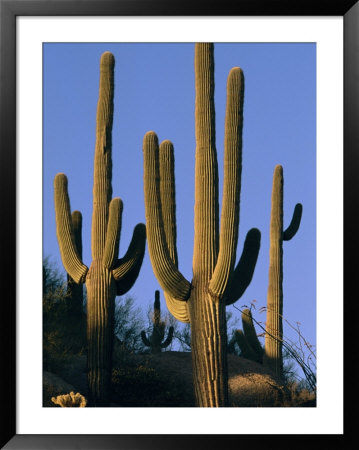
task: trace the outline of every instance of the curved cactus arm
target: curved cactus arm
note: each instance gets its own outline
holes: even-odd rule
[[[55,176],[54,185],[54,196],[56,220],[56,225],[57,237],[59,244],[60,252],[63,264],[66,271],[76,283],[84,283],[88,271],[88,267],[82,263],[76,248],[72,227],[72,220],[70,210],[70,203],[67,188],[67,177],[62,173],[60,173]]]
[[[117,289],[117,295],[122,295],[128,291],[132,287],[138,276],[142,263],[145,251],[146,232],[146,228],[144,224],[140,223],[135,226],[131,241],[127,251],[124,257],[118,260],[112,272],[112,273],[116,281]]]
[[[109,213],[105,245],[104,252],[102,260],[104,267],[111,268],[115,263],[117,261],[119,249],[119,241],[121,229],[121,225],[123,206],[123,201],[119,198],[115,198],[111,200],[109,207]]]
[[[257,356],[256,355],[256,360],[260,362],[262,361],[264,350],[261,345],[259,340],[254,326],[253,321],[252,315],[250,310],[246,308],[242,312],[242,319],[243,331],[246,338],[250,346],[253,350]]]
[[[172,260],[169,253],[164,232],[160,194],[159,154],[157,135],[153,132],[149,132],[145,135],[143,143],[144,165],[144,189],[147,231],[148,247],[153,269],[158,280],[161,286],[166,292],[177,300],[186,300],[189,298],[191,285],[181,274]]]
[[[224,158],[224,177],[220,234],[219,253],[215,269],[210,282],[209,287],[210,292],[216,296],[222,296],[226,288],[233,270],[235,262],[238,237],[239,213],[242,155],[242,140],[243,106],[244,80],[243,71],[238,67],[234,67],[229,73],[227,85],[227,101],[225,125]]]
[[[78,254],[81,259],[82,259],[82,215],[80,211],[76,210],[74,211],[73,211],[71,215],[72,225],[72,231],[73,233],[75,246]]]
[[[173,337],[174,329],[172,325],[169,329],[167,339],[161,344],[161,348],[165,348],[171,344]]]
[[[151,347],[151,343],[147,337],[145,331],[143,331],[145,330],[141,331],[141,338],[145,346]]]
[[[234,335],[237,343],[241,351],[241,356],[245,358],[250,360],[255,361],[257,356],[253,349],[251,347],[242,330],[236,330],[235,334]]]
[[[168,140],[164,140],[159,147],[159,159],[160,181],[161,214],[163,222],[167,246],[170,258],[178,269],[178,260],[176,242],[177,235],[176,222],[175,186],[174,165],[174,153],[173,144]],[[166,303],[169,310],[176,319],[182,322],[189,323],[189,316],[186,302],[178,301],[167,292],[164,292]]]
[[[290,225],[288,227],[283,233],[283,240],[286,241],[290,240],[294,237],[298,230],[300,225],[302,214],[302,206],[299,202],[295,207]]]
[[[241,297],[247,288],[252,279],[257,260],[260,247],[261,234],[259,230],[255,228],[253,228],[247,233],[241,257],[233,273],[233,276],[230,283],[228,291],[226,293],[226,305],[231,305]]]
[[[174,264],[178,267],[178,261],[176,243],[177,236],[176,221],[175,187],[174,166],[174,151],[172,141],[166,140],[159,145],[159,161],[160,183],[160,193],[162,217],[167,245],[170,256]]]
[[[169,311],[175,318],[176,319],[183,323],[190,323],[190,320],[188,311],[187,302],[177,300],[173,297],[164,291],[164,294],[166,302],[167,307]]]

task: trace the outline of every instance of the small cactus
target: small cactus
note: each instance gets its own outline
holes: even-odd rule
[[[70,392],[69,394],[60,395],[56,397],[52,397],[51,400],[54,404],[58,405],[61,407],[86,407],[87,403],[87,401],[85,397],[79,393]]]
[[[258,338],[254,327],[252,315],[250,309],[247,308],[242,311],[242,320],[243,330],[236,330],[235,335],[235,339],[241,351],[241,355],[245,358],[261,363],[263,362],[263,355],[264,351],[260,343]]]
[[[165,332],[165,322],[161,321],[160,300],[160,292],[156,289],[155,294],[154,310],[153,321],[153,328],[152,335],[148,339],[144,330],[141,332],[141,336],[143,343],[151,349],[151,353],[155,354],[161,352],[162,348],[169,346],[172,341],[174,329],[172,326],[169,329],[168,335],[166,341],[162,342],[164,338]]]

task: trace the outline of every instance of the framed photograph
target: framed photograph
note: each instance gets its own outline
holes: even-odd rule
[[[326,438],[341,440],[352,431],[353,420],[344,416],[344,318],[347,335],[345,350],[349,351],[355,315],[347,301],[344,315],[344,285],[351,293],[344,267],[344,255],[350,261],[357,240],[344,240],[345,231],[355,237],[357,225],[353,192],[358,168],[359,71],[358,54],[359,5],[355,0],[336,2],[236,2],[202,6],[197,2],[131,1],[34,1],[0,0],[1,53],[0,150],[3,211],[1,249],[6,258],[1,271],[3,283],[2,346],[3,421],[1,427],[1,448],[112,448],[127,449],[217,447],[245,441],[277,444]],[[231,160],[231,89],[239,89],[238,120],[240,159]],[[201,157],[206,119],[203,108],[211,110],[213,149],[211,162]],[[97,277],[97,260],[111,259],[105,267],[110,276],[108,292],[100,303]],[[208,262],[204,245],[213,245],[214,262],[206,285],[203,268]],[[156,158],[166,151],[174,160],[163,173]],[[214,313],[196,307],[200,295],[209,295]],[[231,274],[223,282],[220,261],[226,260],[231,253]],[[225,341],[212,340],[211,330],[224,323]],[[115,343],[107,345],[107,324],[115,325]],[[280,321],[270,329],[272,307],[279,308]],[[173,189],[171,200],[165,200],[162,179]],[[201,104],[201,89],[206,89],[207,69],[213,78]],[[241,206],[233,216],[226,213],[230,201]],[[258,337],[250,341],[247,316]],[[176,218],[173,224],[163,211],[168,207]],[[209,345],[202,362],[198,348]],[[77,397],[61,397],[71,390]],[[63,410],[69,405],[87,408]],[[277,332],[281,345],[273,344]]]

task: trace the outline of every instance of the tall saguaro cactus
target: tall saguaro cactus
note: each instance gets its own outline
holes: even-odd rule
[[[172,341],[174,329],[173,326],[169,327],[168,334],[167,338],[163,341],[165,334],[165,329],[166,325],[164,321],[161,321],[160,296],[160,292],[156,289],[155,294],[154,310],[153,319],[153,328],[151,336],[148,339],[144,330],[141,332],[141,336],[143,343],[151,349],[151,353],[156,354],[161,352],[163,348],[169,346]]]
[[[131,288],[137,277],[143,260],[145,245],[145,224],[139,224],[135,227],[130,245],[123,259],[118,259],[119,243],[123,205],[121,198],[112,198],[112,161],[111,157],[112,147],[113,98],[114,94],[114,56],[106,51],[100,58],[100,75],[99,96],[97,108],[97,118],[94,171],[92,229],[92,262],[89,269],[82,261],[75,243],[67,187],[67,177],[61,173],[57,174],[54,181],[54,188],[57,234],[62,260],[66,271],[77,284],[86,283],[87,293],[87,324],[89,401],[91,406],[103,406],[108,404],[109,400],[112,365],[113,321],[114,300],[116,295],[122,295]]]
[[[227,406],[228,401],[227,336],[225,306],[234,303],[242,294],[251,280],[259,251],[260,232],[253,228],[247,235],[242,256],[236,268],[235,263],[238,234],[241,167],[244,80],[241,69],[236,67],[231,70],[228,78],[224,154],[224,178],[221,221],[219,230],[218,171],[215,143],[214,76],[213,44],[204,43],[195,45],[195,84],[196,90],[195,113],[196,137],[194,247],[193,256],[193,277],[191,282],[185,279],[178,269],[176,245],[174,170],[173,145],[165,140],[159,147],[156,133],[148,132],[144,138],[144,183],[147,235],[150,256],[154,272],[165,293],[168,309],[177,319],[191,324],[191,340],[194,386],[197,405],[207,407]]]
[[[283,368],[282,353],[283,327],[283,289],[282,285],[283,279],[283,252],[282,243],[293,238],[299,228],[302,212],[302,204],[296,204],[293,214],[291,222],[287,229],[283,231],[283,169],[281,165],[277,165],[274,170],[272,191],[271,208],[270,237],[269,281],[267,295],[267,312],[265,342],[265,351],[263,357],[263,364],[269,367],[275,372],[277,376],[281,377]]]

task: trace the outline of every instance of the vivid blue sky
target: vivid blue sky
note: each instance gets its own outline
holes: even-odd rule
[[[194,129],[194,44],[136,44],[99,43],[69,44],[44,44],[44,63],[43,82],[44,92],[43,191],[43,253],[62,267],[56,236],[53,196],[53,180],[57,172],[64,172],[68,177],[71,208],[81,210],[83,217],[83,260],[88,267],[91,262],[90,238],[92,206],[93,165],[100,54],[110,50],[116,58],[113,139],[113,195],[121,197],[124,203],[120,249],[120,257],[126,252],[135,224],[144,220],[142,139],[147,130],[155,130],[160,140],[169,139],[174,143],[177,211],[177,243],[180,269],[188,280],[192,277],[195,138]],[[276,164],[282,164],[284,171],[284,227],[288,226],[296,203],[303,203],[303,216],[299,231],[292,240],[283,244],[284,262],[284,317],[294,325],[300,321],[302,333],[310,343],[315,345],[316,338],[316,46],[309,43],[265,43],[215,44],[215,85],[216,133],[221,195],[226,78],[232,66],[241,66],[245,76],[242,177],[239,237],[237,261],[241,253],[245,235],[250,228],[258,227],[262,234],[261,247],[253,280],[241,299],[235,304],[239,308],[256,300],[255,319],[265,322],[265,314],[258,311],[266,302],[268,280],[270,204],[273,171]],[[153,273],[147,249],[138,281],[129,292],[146,313],[149,304],[153,302],[155,289],[161,289]],[[284,323],[284,334],[296,341],[296,334]],[[161,294],[162,306],[165,311],[164,298]],[[229,311],[237,312],[230,306]]]

